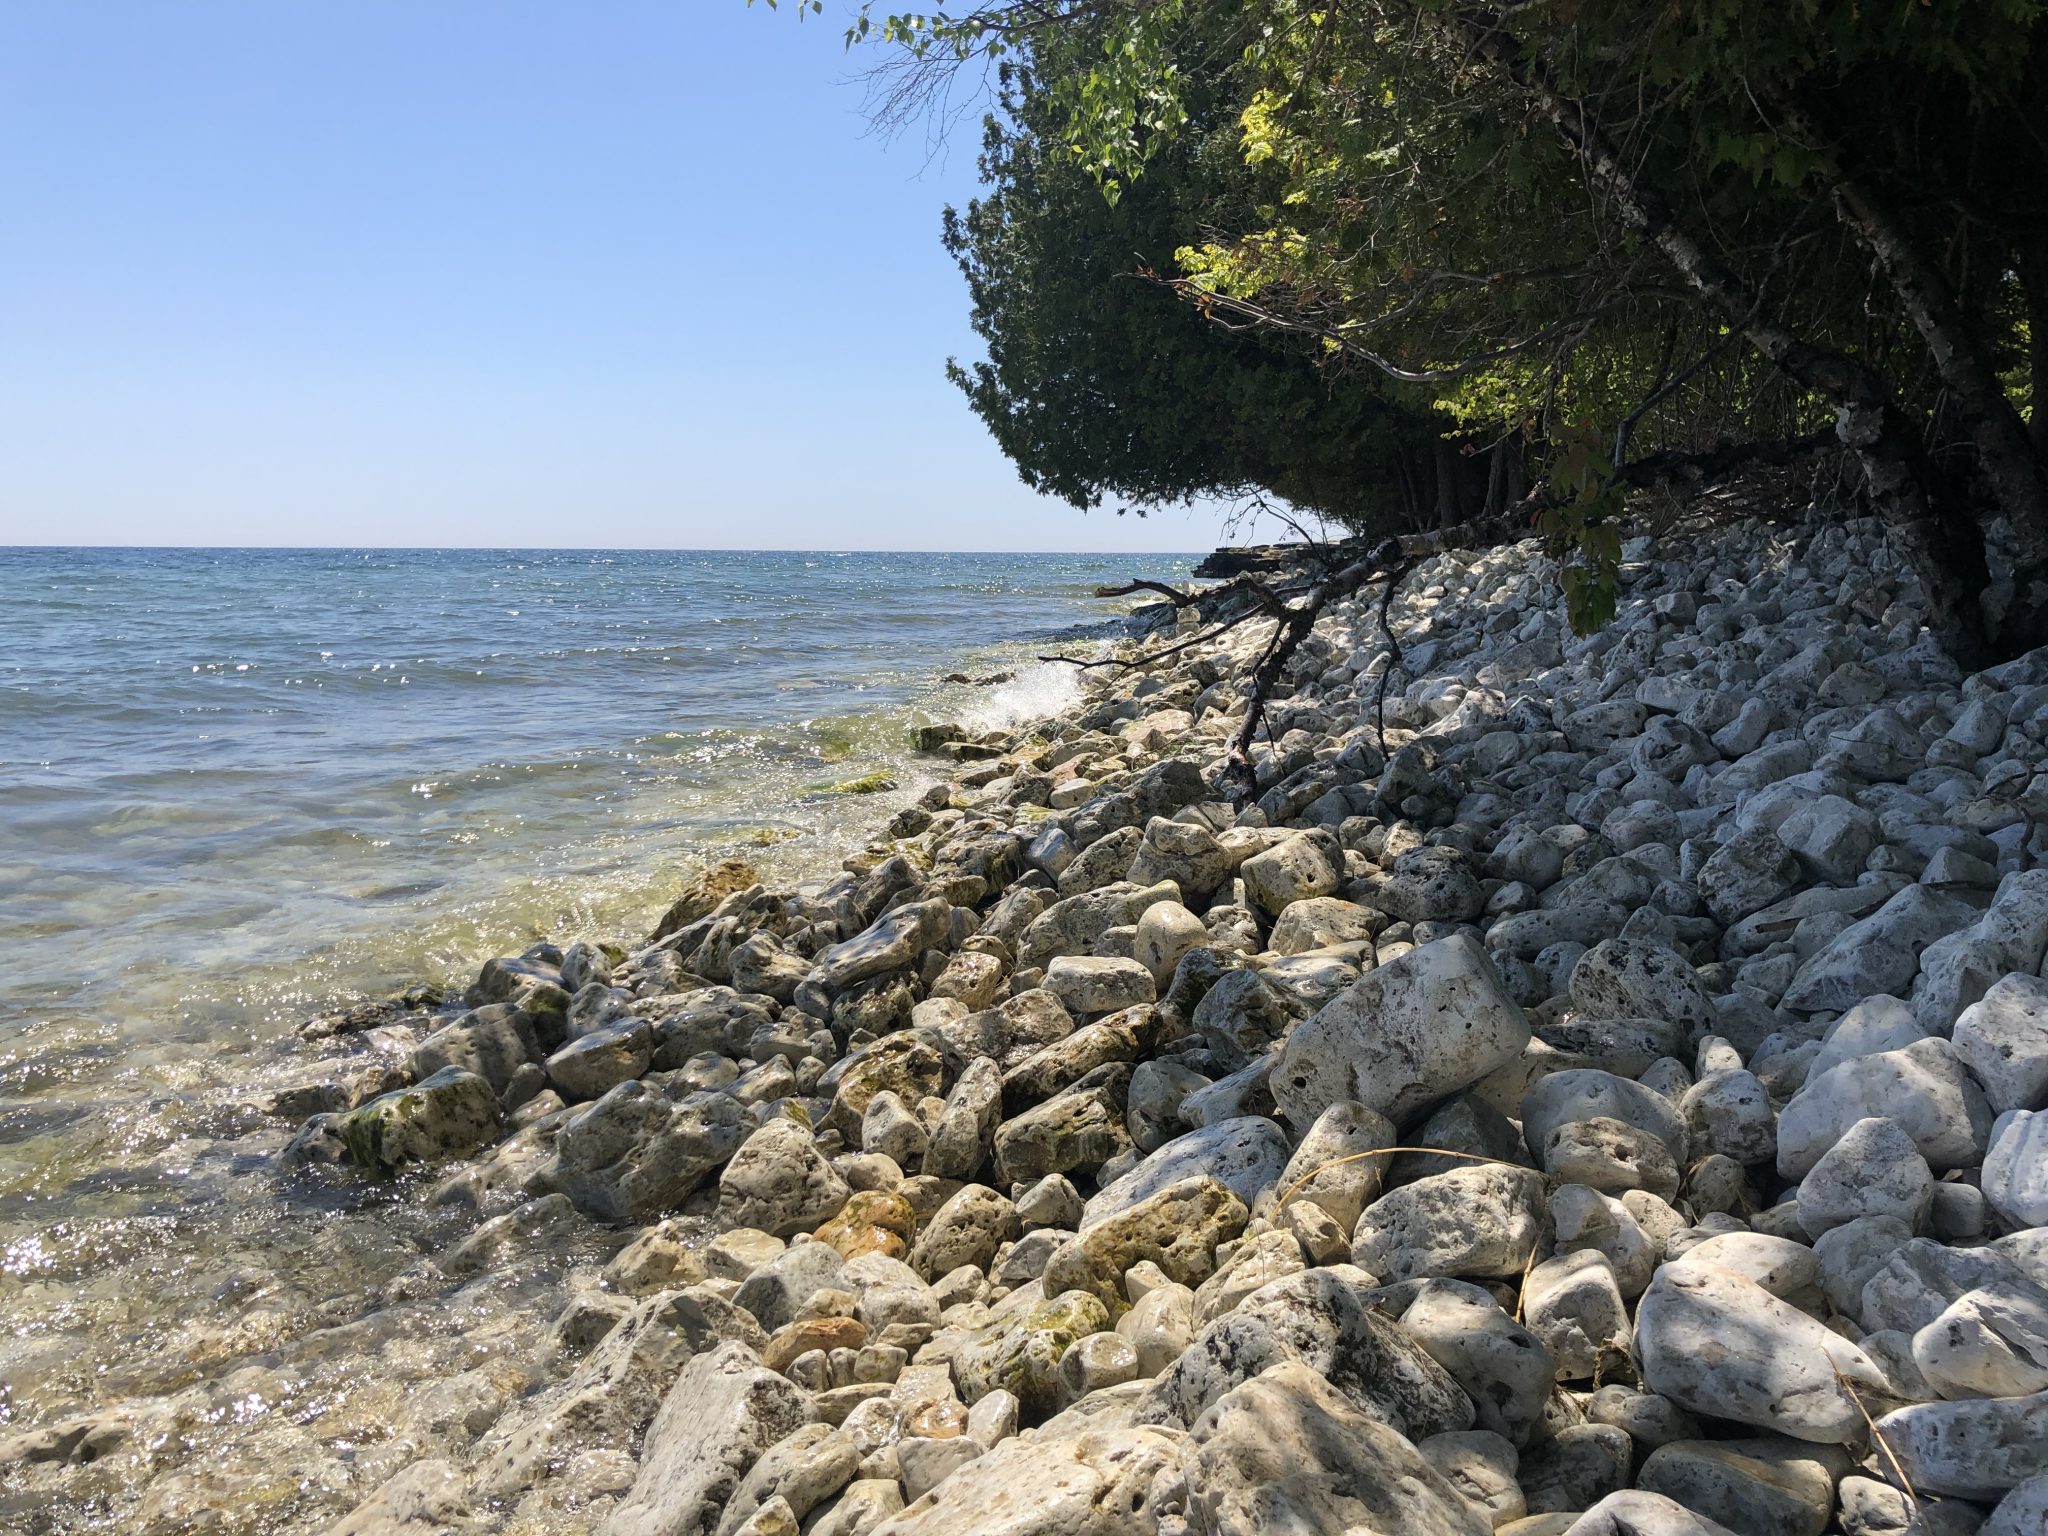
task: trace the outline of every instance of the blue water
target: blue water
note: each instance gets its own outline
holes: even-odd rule
[[[1091,599],[1093,586],[1133,575],[1184,575],[1186,559],[1122,556],[0,549],[0,1100],[0,1335],[0,1376],[26,1392],[55,1356],[91,1344],[96,1314],[76,1302],[82,1284],[263,1236],[261,1212],[196,1210],[205,1197],[247,1202],[257,1158],[237,1149],[244,1125],[225,1107],[302,1019],[330,1005],[422,980],[465,980],[482,957],[548,937],[644,932],[690,866],[737,850],[786,875],[829,872],[933,773],[905,751],[905,727],[919,712],[999,723],[1052,709],[1073,689],[1070,670],[1031,663],[1050,644],[1088,645],[1116,606]],[[894,795],[820,795],[818,786],[878,770],[898,779]],[[951,669],[1020,668],[1014,682],[979,689],[939,681]],[[146,1330],[151,1316],[130,1290],[121,1326]]]

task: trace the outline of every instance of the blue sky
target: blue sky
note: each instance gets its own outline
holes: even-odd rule
[[[978,127],[969,122],[935,163],[919,137],[887,143],[866,132],[858,69],[841,45],[840,0],[811,20],[714,0],[6,0],[0,27],[0,543],[290,544],[1065,549],[1192,549],[1216,542],[1216,513],[1084,514],[1026,491],[941,372],[945,357],[974,350],[963,283],[936,240],[941,206],[972,195]]]

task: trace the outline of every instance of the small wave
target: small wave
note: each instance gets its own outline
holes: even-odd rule
[[[991,689],[986,696],[960,714],[962,723],[975,730],[1001,729],[1059,714],[1077,704],[1082,696],[1078,668],[1054,663],[1036,663],[1020,671],[1014,678]]]

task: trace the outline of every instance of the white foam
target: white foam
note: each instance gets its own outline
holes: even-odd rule
[[[1043,719],[1066,712],[1081,701],[1080,670],[1070,665],[1039,662],[1024,667],[1010,680],[987,691],[975,704],[961,713],[961,723],[973,730],[983,731],[1008,728],[1027,721]]]

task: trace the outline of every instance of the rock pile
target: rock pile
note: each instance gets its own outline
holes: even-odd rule
[[[310,1120],[291,1154],[385,1167],[464,1156],[440,1191],[483,1215],[463,1263],[558,1220],[616,1226],[619,1247],[554,1321],[559,1378],[480,1431],[468,1456],[415,1462],[336,1528],[352,1534],[584,1529],[619,1536],[1197,1536],[1289,1530],[1415,1536],[1787,1536],[2042,1532],[2048,1525],[2048,876],[2048,651],[1965,678],[1922,636],[1918,600],[1870,526],[1834,524],[1807,535],[1738,528],[1662,562],[1633,547],[1618,620],[1574,639],[1533,546],[1426,561],[1391,607],[1403,654],[1383,700],[1375,597],[1324,616],[1273,706],[1257,804],[1237,811],[1214,788],[1257,628],[1100,682],[1078,714],[1017,735],[930,734],[953,770],[836,877],[777,891],[723,865],[637,948],[583,943],[496,960],[412,1051],[411,1085]]]

